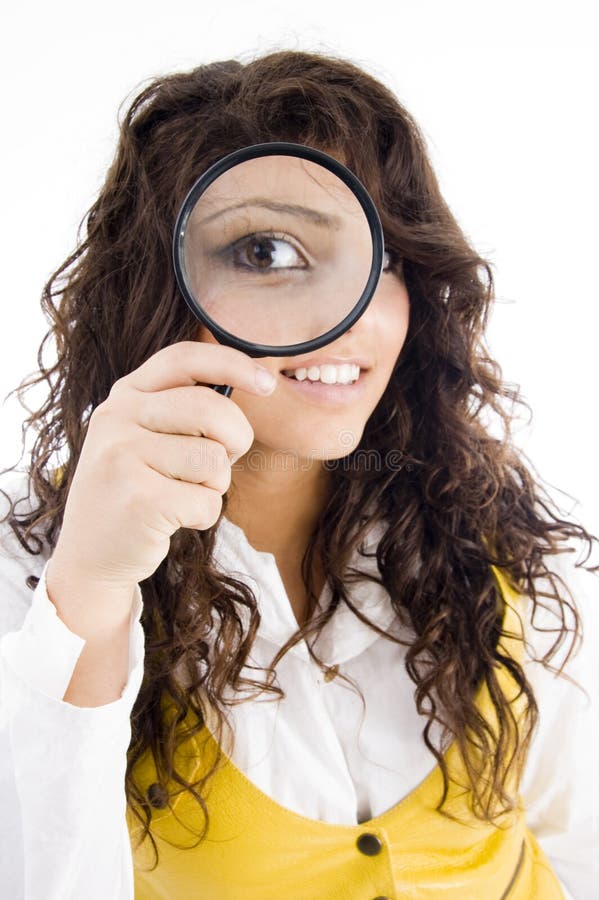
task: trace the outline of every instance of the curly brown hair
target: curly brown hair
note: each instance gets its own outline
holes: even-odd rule
[[[351,606],[344,571],[376,514],[386,524],[375,554],[380,576],[396,611],[414,631],[405,660],[419,712],[427,719],[422,738],[441,766],[445,790],[437,808],[442,811],[449,780],[442,749],[431,742],[432,723],[443,725],[443,746],[451,736],[467,764],[476,815],[489,822],[514,803],[506,790],[510,769],[522,766],[539,711],[522,667],[497,649],[503,632],[497,588],[489,565],[500,566],[519,592],[530,596],[534,614],[541,597],[553,600],[561,627],[542,663],[547,667],[568,633],[573,637],[566,662],[581,631],[574,599],[561,596],[545,558],[562,552],[571,536],[588,542],[589,556],[595,536],[560,516],[523,453],[513,445],[510,429],[516,403],[526,405],[516,387],[507,386],[483,339],[494,290],[491,265],[472,248],[442,197],[418,124],[387,88],[348,61],[307,52],[280,51],[243,63],[231,59],[154,80],[139,93],[122,119],[117,152],[74,252],[47,281],[41,303],[52,324],[38,352],[39,377],[21,383],[17,393],[46,380],[49,398],[22,426],[38,431],[27,476],[40,505],[19,519],[11,503],[8,522],[30,554],[41,552],[32,528],[43,526],[43,539],[53,549],[91,412],[107,398],[113,384],[167,344],[194,339],[198,324],[179,294],[170,261],[172,229],[181,202],[196,177],[218,158],[246,144],[285,139],[321,148],[342,158],[368,188],[380,212],[387,247],[411,297],[409,331],[387,388],[366,425],[359,445],[346,459],[329,461],[331,490],[303,560],[302,573],[311,602],[307,621],[277,654],[265,682],[241,677],[260,620],[255,597],[247,585],[219,571],[211,559],[217,525],[203,531],[182,528],[172,536],[169,554],[142,586],[146,648],[144,680],[132,713],[126,784],[127,801],[150,836],[152,806],[167,803],[168,797],[144,796],[134,781],[134,766],[144,753],[152,752],[160,785],[191,791],[203,811],[205,836],[209,821],[203,790],[211,773],[192,784],[174,764],[177,746],[204,726],[201,690],[224,723],[226,686],[243,693],[243,686],[282,694],[270,681],[276,664],[291,645],[319,631],[341,602]],[[507,666],[528,704],[524,726],[520,732],[495,674],[498,661]],[[311,573],[315,546],[322,546],[322,560],[331,589],[331,604],[317,618]],[[475,694],[485,681],[500,725],[496,734],[476,711]],[[401,467],[366,467],[369,450],[380,455],[401,451]],[[48,369],[41,361],[45,342],[56,339],[58,361]],[[66,449],[62,479],[53,478],[51,459]],[[484,419],[492,415],[504,434],[494,438]],[[553,592],[540,591],[539,578],[548,577]],[[176,715],[166,717],[162,703],[166,696]],[[518,753],[505,752],[514,736]],[[191,713],[192,731],[181,726]],[[246,630],[240,611],[250,616]]]

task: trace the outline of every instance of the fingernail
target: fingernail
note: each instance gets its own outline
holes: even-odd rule
[[[275,388],[277,381],[276,377],[265,368],[260,366],[256,368],[255,379],[256,385],[261,392],[266,393],[270,393]]]

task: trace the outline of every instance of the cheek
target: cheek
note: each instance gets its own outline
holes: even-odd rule
[[[409,313],[410,305],[408,292],[404,284],[397,277],[392,277],[385,284],[381,284],[374,299],[372,304],[375,317],[375,325],[377,344],[380,349],[380,359],[381,363],[389,362],[393,365],[404,344],[409,324]]]

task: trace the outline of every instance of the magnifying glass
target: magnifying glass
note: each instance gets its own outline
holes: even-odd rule
[[[324,152],[302,145],[284,142],[271,142],[245,147],[222,158],[197,179],[182,204],[174,229],[173,258],[178,285],[190,309],[220,343],[242,350],[252,357],[291,356],[313,351],[335,340],[352,326],[365,311],[377,287],[383,266],[384,242],[379,214],[365,187],[348,168]],[[218,392],[229,397],[232,386],[211,385]]]

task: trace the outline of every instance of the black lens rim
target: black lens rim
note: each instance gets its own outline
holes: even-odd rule
[[[350,169],[324,152],[305,145],[289,142],[266,142],[245,147],[230,153],[213,164],[196,180],[183,201],[174,226],[172,248],[174,269],[178,286],[189,308],[221,344],[238,349],[253,357],[272,356],[291,356],[313,351],[330,343],[347,331],[362,315],[370,302],[378,284],[382,271],[384,252],[384,239],[381,221],[373,200],[364,185]],[[315,162],[339,177],[357,198],[365,214],[370,230],[373,251],[371,267],[367,281],[359,300],[344,319],[326,333],[310,340],[297,344],[274,346],[247,341],[225,330],[207,314],[196,302],[187,282],[184,261],[184,242],[187,224],[194,206],[201,194],[222,174],[241,162],[270,155],[280,155],[300,158]]]

